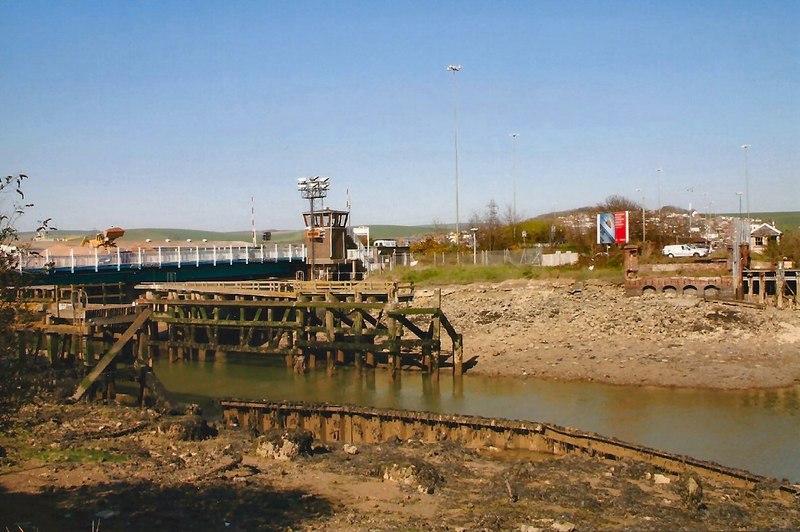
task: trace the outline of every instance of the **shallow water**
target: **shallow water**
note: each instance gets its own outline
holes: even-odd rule
[[[443,370],[438,381],[420,373],[404,373],[394,382],[383,369],[358,372],[351,368],[338,368],[332,377],[322,369],[299,376],[274,361],[251,356],[230,354],[223,358],[205,361],[156,362],[155,371],[170,392],[185,399],[207,404],[218,398],[285,400],[341,403],[547,422],[593,432],[640,444],[748,470],[754,473],[800,482],[800,386],[768,391],[722,391],[620,386],[471,375],[455,380]]]

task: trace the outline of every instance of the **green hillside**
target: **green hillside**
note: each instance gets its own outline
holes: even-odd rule
[[[253,239],[250,231],[221,232],[217,231],[173,228],[135,228],[126,230],[125,234],[118,242],[140,242],[149,239],[155,242],[169,239],[174,242],[190,240],[197,242],[206,239],[210,241],[238,241],[249,242]],[[370,227],[370,238],[375,239],[412,237],[449,230],[445,225],[438,229],[428,226],[375,225]],[[304,230],[273,230],[270,243],[282,244],[289,243],[302,243],[304,236]],[[95,229],[83,230],[66,229],[49,232],[49,237],[70,240],[79,240],[86,236],[90,236],[100,231]],[[32,232],[22,232],[19,237],[23,240],[29,240],[36,235]],[[261,243],[262,231],[257,231],[257,242]]]
[[[252,238],[250,231],[221,232],[217,231],[173,228],[137,228],[127,230],[121,242],[143,241],[149,238],[153,241],[163,241],[168,238],[175,242],[191,239],[195,242],[205,239],[212,241],[237,241],[250,242]],[[439,226],[426,225],[414,226],[392,225],[369,225],[371,239],[403,238],[435,234],[441,234],[454,229],[453,224],[443,224]],[[788,233],[800,230],[800,210],[791,212],[751,212],[751,218],[774,224],[782,231]],[[282,244],[289,243],[302,243],[304,238],[304,230],[271,230],[272,236],[270,243]],[[50,237],[71,240],[80,240],[83,236],[94,234],[97,230],[62,230],[50,232]],[[33,238],[34,232],[22,232],[19,237],[24,241]],[[736,217],[739,213],[721,213],[721,215]],[[257,234],[258,243],[261,244],[261,230]],[[571,211],[563,211],[559,215],[567,214]]]
[[[785,233],[797,231],[800,227],[800,211],[796,211],[792,212],[762,213],[751,213],[751,218],[758,219],[770,224],[774,223],[777,228]]]

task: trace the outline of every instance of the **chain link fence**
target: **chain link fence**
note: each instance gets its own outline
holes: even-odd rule
[[[526,248],[519,250],[503,250],[468,252],[441,252],[424,254],[398,253],[381,257],[381,262],[371,265],[371,271],[390,271],[396,267],[436,266],[475,265],[500,265],[504,264],[542,266],[557,266],[577,263],[578,254],[571,252],[558,252],[551,254],[544,254],[542,248]]]

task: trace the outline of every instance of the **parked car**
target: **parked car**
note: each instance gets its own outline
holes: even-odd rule
[[[695,258],[707,256],[709,252],[707,248],[700,247],[689,244],[681,244],[679,245],[667,245],[662,250],[662,254],[671,258],[678,257],[695,257]]]

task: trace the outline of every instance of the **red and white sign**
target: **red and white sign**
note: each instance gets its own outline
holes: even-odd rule
[[[614,220],[615,242],[618,244],[626,244],[629,239],[629,228],[628,217],[629,219],[628,211],[614,212]]]

